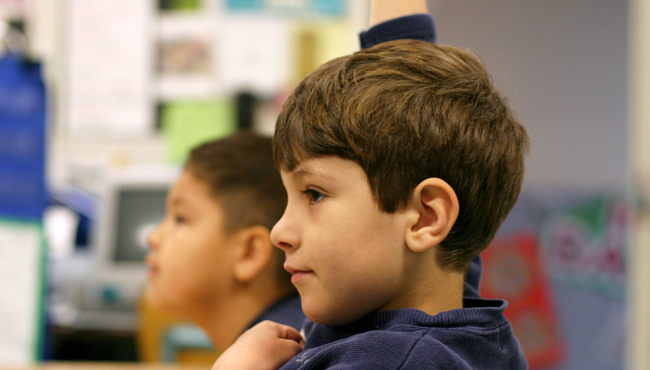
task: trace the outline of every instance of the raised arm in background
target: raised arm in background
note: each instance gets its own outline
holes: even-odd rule
[[[428,9],[426,0],[374,0],[371,2],[370,17],[370,28],[385,21],[415,14],[428,14]]]
[[[370,21],[370,27],[366,32],[361,32],[359,36],[362,50],[384,42],[401,39],[415,39],[435,43],[436,39],[433,17],[428,12],[427,4],[425,0],[371,0]]]

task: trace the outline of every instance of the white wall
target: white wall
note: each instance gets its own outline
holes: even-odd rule
[[[627,363],[630,370],[650,369],[650,315],[650,290],[647,285],[650,278],[650,251],[648,247],[650,243],[650,202],[650,23],[650,3],[646,0],[631,0],[629,13],[630,22],[630,133],[632,178],[637,180],[635,184],[638,188],[641,201],[636,210],[637,221],[631,239],[628,259],[630,266],[629,281],[629,307],[627,312],[630,319],[627,352]]]
[[[475,50],[483,60],[499,88],[506,93],[531,137],[531,154],[528,159],[525,188],[566,188],[597,189],[605,187],[623,189],[625,185],[627,158],[626,98],[627,48],[627,5],[625,1],[556,0],[496,0],[485,2],[462,0],[429,0],[429,7],[435,18],[439,42]]]

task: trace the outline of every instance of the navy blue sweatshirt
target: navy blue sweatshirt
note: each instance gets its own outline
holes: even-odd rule
[[[506,301],[475,298],[464,298],[464,308],[443,312],[433,316],[415,309],[404,309],[373,313],[350,325],[337,327],[317,324],[308,321],[304,329],[307,339],[306,348],[283,366],[281,370],[335,369],[339,370],[354,369],[392,370],[402,369],[417,370],[421,369],[488,370],[514,370],[527,369],[527,363],[513,334],[511,325],[502,314],[507,305]]]

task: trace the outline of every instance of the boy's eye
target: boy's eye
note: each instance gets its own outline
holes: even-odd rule
[[[325,195],[318,191],[313,189],[308,189],[301,192],[307,197],[307,198],[310,203],[316,203],[322,200],[325,196]]]
[[[187,220],[184,216],[180,215],[175,215],[174,218],[175,223],[179,224],[183,224],[183,223],[187,222]]]

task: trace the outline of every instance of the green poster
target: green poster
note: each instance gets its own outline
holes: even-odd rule
[[[182,101],[165,104],[160,111],[160,119],[167,146],[168,159],[174,163],[184,163],[191,149],[207,141],[224,137],[234,132],[236,124],[236,114],[234,104],[228,99],[213,101]]]

